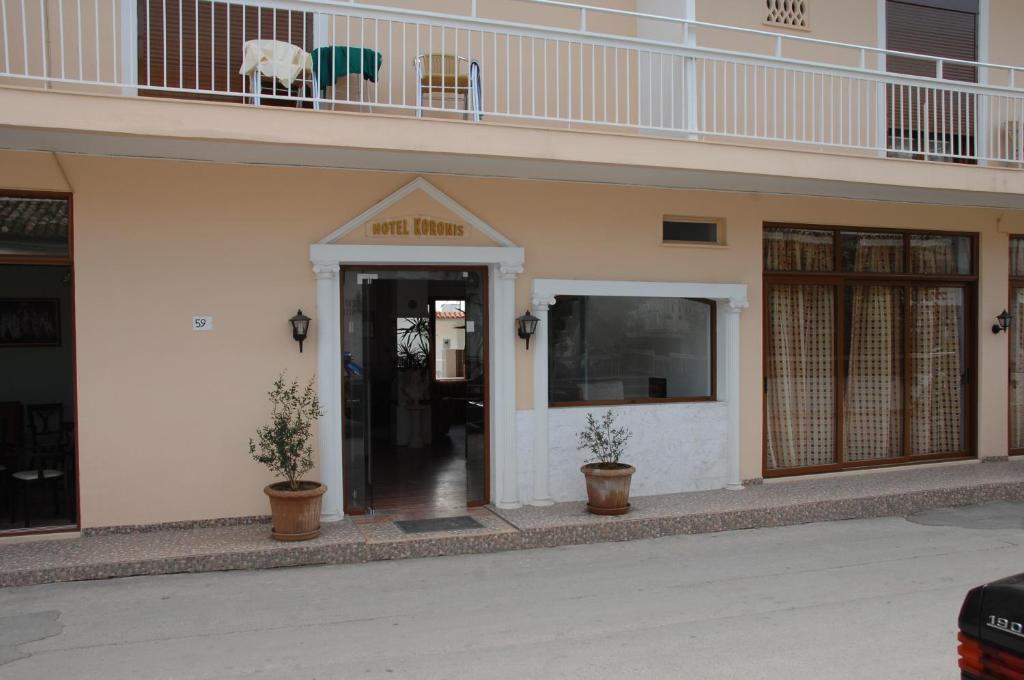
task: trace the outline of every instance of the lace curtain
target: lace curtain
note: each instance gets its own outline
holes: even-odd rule
[[[849,341],[844,400],[844,460],[853,461],[887,458],[902,455],[903,417],[904,291],[902,287],[881,285],[857,285],[849,287],[847,332]],[[903,240],[900,235],[858,235],[853,267],[854,272],[895,273],[903,270]]]
[[[834,413],[835,385],[834,362],[834,292],[830,285],[773,285],[768,288],[767,299],[770,327],[768,341],[766,409],[767,413],[766,434],[767,464],[769,469],[834,464]],[[765,265],[768,270],[811,271],[826,271],[832,268],[834,254],[832,234],[792,230],[775,230],[765,234]]]
[[[1009,328],[1010,342],[1010,396],[1010,449],[1024,449],[1024,287],[1015,286],[1011,290],[1011,296],[1009,313],[1013,315]],[[1024,277],[1024,238],[1011,238],[1009,246],[1010,252],[1010,277]]]
[[[963,450],[964,292],[961,287],[886,285],[866,283],[846,285],[845,383],[841,403],[844,412],[843,461],[883,460],[911,454],[949,453]],[[773,284],[767,289],[768,321],[766,446],[768,469],[834,464],[835,429],[835,286],[818,284]],[[772,229],[764,235],[765,268],[769,271],[833,271],[835,259],[832,233],[806,230]],[[905,241],[901,235],[857,233],[852,259],[845,260],[854,273],[903,273]],[[965,267],[953,237],[913,237],[909,271],[920,274],[957,274]],[[1024,388],[1021,384],[1019,433],[1024,441]],[[1021,365],[1024,369],[1024,334],[1017,323]],[[910,451],[905,448],[904,427],[909,427]],[[906,361],[910,362],[910,385],[905,384]],[[909,421],[904,414],[907,396],[911,407]],[[906,319],[908,293],[910,318]]]

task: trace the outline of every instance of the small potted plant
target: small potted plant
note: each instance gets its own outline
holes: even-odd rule
[[[287,480],[267,485],[264,490],[270,500],[272,521],[272,536],[279,540],[295,541],[316,538],[320,532],[321,498],[328,487],[318,482],[299,479],[313,467],[312,448],[309,443],[313,423],[323,415],[314,386],[314,377],[302,390],[297,380],[287,384],[283,372],[277,379],[268,395],[272,404],[271,423],[258,428],[256,440],[250,439],[249,450],[254,460],[265,465],[276,475]]]
[[[588,503],[587,508],[591,513],[603,515],[617,515],[626,513],[630,510],[629,495],[631,478],[635,471],[633,466],[618,462],[632,433],[624,427],[615,428],[615,414],[609,409],[598,422],[591,413],[587,417],[587,426],[578,436],[578,449],[589,451],[592,455],[581,468],[586,480]]]

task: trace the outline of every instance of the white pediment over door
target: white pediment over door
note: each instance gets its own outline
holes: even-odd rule
[[[345,224],[318,241],[319,244],[352,245],[513,246],[513,242],[469,210],[423,178],[419,177],[378,202]]]

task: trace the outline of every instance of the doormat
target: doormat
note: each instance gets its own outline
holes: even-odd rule
[[[398,520],[394,522],[404,533],[421,533],[473,529],[483,528],[482,524],[470,516],[451,517],[411,520]]]

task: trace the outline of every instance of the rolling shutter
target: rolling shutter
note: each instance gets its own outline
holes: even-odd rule
[[[969,61],[976,61],[978,0],[887,0],[886,13],[886,49]],[[970,154],[973,146],[973,129],[976,106],[973,95],[944,91],[940,89],[922,87],[888,86],[887,114],[890,131],[890,141],[896,136],[912,137],[914,150],[923,151],[921,138],[927,138],[933,146],[951,150],[958,154]],[[887,70],[894,73],[928,77],[936,76],[935,61],[890,55],[887,59]],[[944,64],[943,75],[944,79],[977,82],[977,70],[970,65]]]
[[[241,97],[212,94],[227,92],[241,94],[247,92],[245,78],[238,73],[241,62],[244,41],[254,39],[273,39],[295,44],[308,51],[313,43],[312,14],[299,11],[256,7],[206,0],[138,0],[138,44],[140,93],[146,96],[241,101]],[[280,85],[264,79],[264,93],[285,93]],[[197,93],[145,88],[176,88],[205,91]]]

